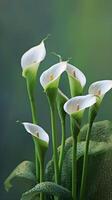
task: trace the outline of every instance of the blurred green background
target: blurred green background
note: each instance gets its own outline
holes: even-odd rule
[[[28,98],[27,96],[25,80],[21,77],[21,69],[20,62],[22,54],[28,49],[37,44],[50,32],[51,36],[46,42],[47,54],[46,60],[40,65],[38,77],[39,78],[41,72],[59,60],[51,54],[52,50],[62,55],[64,59],[72,58],[71,63],[80,68],[85,74],[87,78],[87,84],[85,92],[87,92],[88,85],[94,81],[105,79],[112,79],[112,0],[9,0],[0,0],[0,66],[1,70],[0,87],[1,91],[0,102],[0,108],[1,112],[0,121],[0,182],[1,185],[0,190],[0,200],[20,200],[20,193],[23,188],[17,185],[8,193],[6,193],[3,187],[3,181],[17,164],[24,160],[33,160],[33,145],[31,137],[26,133],[21,125],[16,123],[16,120],[25,121],[31,121],[31,117]],[[45,128],[48,133],[50,132],[50,122],[49,109],[46,97],[40,84],[39,85],[39,79],[37,81],[36,95],[38,108],[39,122],[40,125]],[[98,119],[102,120],[104,119],[112,119],[112,109],[111,111],[112,99],[111,94],[108,94],[104,100],[102,107],[99,113]],[[63,91],[68,94],[67,86],[68,82],[65,76],[62,82]]]

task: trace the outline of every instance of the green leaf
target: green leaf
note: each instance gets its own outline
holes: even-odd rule
[[[112,135],[112,122],[111,122],[107,120],[103,121],[101,121],[93,123],[93,125],[90,138],[91,140],[101,142],[101,141],[106,142],[110,140],[110,136]],[[88,124],[87,124],[83,126],[80,132],[79,137],[79,141],[85,141],[87,131],[88,127]]]
[[[71,146],[65,156],[64,162],[63,163],[62,174],[62,178],[61,183],[62,185],[70,190],[72,186],[71,184],[72,176],[72,148]],[[102,142],[98,142],[90,141],[89,155],[92,156],[92,155],[97,156],[98,154],[98,156],[102,155],[102,153],[106,152],[106,151],[111,149],[112,148],[112,144],[110,143]],[[82,156],[83,158],[85,147],[85,142],[80,142],[78,143],[77,152],[77,160],[79,160]],[[81,162],[81,166],[82,168],[82,164]],[[93,165],[94,167],[94,162]],[[78,178],[79,180],[79,177]]]
[[[88,176],[87,177],[87,184],[86,188],[87,188],[86,195],[85,199],[90,200],[102,200],[100,199],[107,200],[111,200],[112,198],[112,124],[110,121],[104,120],[106,121],[102,121],[94,123],[91,134],[91,140],[96,141],[100,141],[101,145],[102,144],[102,140],[105,145],[104,151],[100,152],[102,153],[98,155],[94,154],[91,156],[89,156]],[[87,126],[89,125],[85,125],[82,129],[80,135],[80,140],[85,140],[86,135],[87,131]],[[78,167],[79,171],[78,175],[79,179],[81,179],[81,175],[83,159],[81,158],[79,161]]]
[[[112,198],[111,194],[112,192],[111,185],[112,187],[112,124],[110,121],[104,120],[106,121],[95,122],[93,126],[91,134],[91,138],[89,152],[88,179],[87,188],[87,192],[88,196],[87,196],[86,200],[102,200],[100,199],[107,200],[111,200]],[[72,137],[69,137],[66,141],[65,147],[64,151],[65,155],[62,171],[61,185],[66,188],[70,190],[71,190],[71,180],[72,170],[71,168],[72,164]],[[77,155],[78,163],[78,193],[79,191],[81,178],[83,159],[84,152],[85,146],[85,140],[86,136],[87,128],[88,125],[86,125],[81,129],[80,138],[81,142],[78,142],[78,151]],[[51,162],[48,165],[48,170],[46,171],[47,175],[47,181],[49,178],[53,181],[54,172],[53,169],[53,161],[49,161]],[[59,146],[58,151],[61,150]],[[102,193],[105,197],[104,199],[102,195]]]
[[[47,181],[51,181],[52,182],[53,181],[54,173],[54,164],[53,160],[50,160],[47,165],[45,171],[45,180]]]
[[[107,121],[103,121],[94,123],[93,129],[92,129],[90,145],[89,152],[89,163],[88,168],[87,185],[87,189],[86,194],[88,195],[84,198],[87,200],[99,200],[103,199],[104,200],[108,200],[112,199],[112,187],[111,189],[112,183],[112,123],[106,120]],[[72,148],[71,146],[66,154],[63,166],[62,176],[62,180],[61,184],[70,190],[72,186],[71,187],[72,169],[71,170],[72,163]],[[83,141],[78,143],[78,152],[77,156],[78,162],[78,193],[80,187],[82,168],[84,151],[85,143],[84,139],[85,140],[87,129],[87,125],[82,128],[81,133],[81,137],[79,138]],[[71,142],[72,144],[72,140],[71,138]]]
[[[33,188],[23,194],[21,200],[31,200],[35,198],[36,196],[38,199],[38,194],[42,192],[45,194],[56,196],[61,197],[61,199],[68,199],[68,200],[72,199],[71,192],[65,188],[52,182],[44,182],[39,184],[38,184]]]
[[[110,151],[110,149],[107,151],[96,156],[97,155],[93,155],[89,157],[88,175],[87,176],[86,193],[85,199],[88,200],[111,200],[112,198],[112,146]],[[80,162],[78,165],[79,173],[78,172],[79,177],[79,181],[81,179],[82,161],[83,161],[81,157]]]
[[[24,161],[18,165],[12,172],[5,181],[4,184],[6,191],[8,191],[12,188],[10,187],[13,187],[13,181],[20,179],[22,183],[24,181],[22,180],[29,181],[32,183],[35,183],[35,170],[33,162],[29,161]]]

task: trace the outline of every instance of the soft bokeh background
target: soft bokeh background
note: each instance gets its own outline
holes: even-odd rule
[[[24,160],[33,160],[33,145],[31,137],[26,133],[21,125],[16,123],[16,120],[25,121],[31,121],[31,117],[29,103],[27,96],[25,80],[22,78],[21,73],[20,60],[23,53],[32,46],[38,44],[49,32],[52,36],[46,41],[47,53],[46,59],[40,66],[38,77],[42,72],[42,71],[59,60],[51,54],[52,50],[62,55],[63,59],[72,58],[71,63],[79,67],[86,74],[87,80],[87,85],[85,92],[87,91],[89,84],[96,80],[105,79],[112,79],[112,0],[105,0],[46,0],[0,0],[0,66],[1,70],[0,87],[1,90],[0,95],[0,152],[0,200],[19,200],[21,195],[20,194],[21,189],[16,186],[8,193],[5,192],[3,186],[3,181],[17,164]],[[39,117],[39,124],[43,126],[50,133],[50,124],[49,109],[46,97],[39,83],[39,79],[38,78],[36,90],[37,96],[37,101]],[[106,97],[103,103],[98,118],[101,119],[112,119],[112,97],[110,93]],[[65,93],[68,94],[67,85],[68,83],[66,77],[64,77],[62,87]]]

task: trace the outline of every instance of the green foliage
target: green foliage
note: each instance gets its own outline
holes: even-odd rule
[[[89,200],[97,199],[98,200],[102,199],[107,200],[110,200],[111,193],[112,177],[111,178],[112,170],[112,157],[111,159],[112,151],[112,123],[106,120],[105,121],[97,122],[93,124],[93,128],[92,128],[90,145],[89,152],[89,161],[88,172],[88,176],[87,183],[88,181],[87,191],[87,195],[86,199]],[[64,159],[62,171],[61,181],[61,185],[70,190],[71,190],[72,169],[71,167],[72,165],[72,139],[70,136],[66,141],[64,152]],[[78,193],[80,187],[82,168],[84,151],[85,147],[85,139],[88,126],[89,125],[85,125],[81,130],[79,137],[80,138],[80,142],[78,142],[78,150],[77,154],[78,166]],[[53,180],[53,161],[50,161],[47,166],[46,169],[46,173],[47,181],[50,176],[50,180]],[[105,199],[103,197],[101,198],[102,193],[105,197]],[[100,185],[100,189],[99,187],[98,185]],[[104,188],[105,185],[105,190]],[[97,194],[96,192],[97,189]],[[107,194],[108,191],[108,196]]]
[[[54,176],[54,167],[53,160],[50,160],[47,164],[45,171],[45,180],[49,181],[53,181],[54,179],[53,180]],[[68,151],[69,149],[72,145],[72,137],[70,137],[66,139],[64,151],[64,156]],[[58,152],[60,153],[60,145],[58,148]]]
[[[91,133],[91,140],[101,142],[101,141],[105,142],[103,141],[107,142],[109,139],[110,141],[110,137],[112,134],[112,122],[111,122],[107,120],[103,120],[105,121],[101,121],[93,123],[93,125]],[[81,130],[80,134],[79,135],[79,141],[85,141],[87,131],[88,125],[87,123],[86,126],[85,124]]]
[[[70,147],[67,153],[66,153],[63,165],[62,176],[62,180],[61,184],[65,187],[69,189],[71,189],[71,184],[72,170],[71,165],[72,167],[72,147]],[[95,156],[99,158],[101,154],[102,155],[105,152],[111,148],[111,145],[107,143],[103,142],[95,142],[91,141],[90,144],[89,152],[88,152],[90,156],[91,159],[93,155],[94,156]],[[80,159],[82,159],[84,154],[85,146],[85,142],[81,142],[79,144],[78,142],[77,155],[78,164],[80,165]],[[81,173],[79,177],[78,175],[78,179],[79,181],[81,177]],[[81,164],[81,171],[82,169],[82,162]],[[93,167],[94,165],[96,163],[93,163]]]
[[[111,189],[112,183],[112,123],[106,120],[106,121],[97,122],[93,124],[90,141],[89,154],[89,160],[88,171],[86,191],[86,195],[85,199],[88,200],[112,200],[112,193]],[[34,200],[39,199],[39,193],[42,192],[45,194],[47,200],[51,200],[53,196],[57,196],[64,200],[65,199],[71,199],[71,192],[72,185],[71,187],[72,173],[72,137],[68,137],[66,141],[64,151],[64,160],[62,170],[61,181],[60,185],[54,184],[54,165],[52,160],[48,162],[45,171],[45,182],[38,184],[28,191],[23,194],[21,200]],[[5,183],[5,187],[7,191],[12,187],[12,183],[16,178],[29,180],[35,184],[35,171],[33,163],[29,161],[24,161],[18,166],[16,168],[6,180]],[[78,145],[77,149],[78,171],[78,187],[77,189],[79,194],[81,179],[82,170],[83,158],[85,147],[85,139],[88,126],[89,125],[85,125],[81,130],[79,137]],[[58,149],[58,153],[60,153],[60,146]]]
[[[28,181],[34,184],[35,182],[35,170],[33,162],[29,161],[24,161],[18,165],[12,172],[5,181],[4,184],[6,191],[9,191],[13,185],[13,182],[18,180],[19,179],[21,180],[21,184],[25,178],[25,181]]]
[[[45,180],[48,181],[53,181],[54,175],[54,165],[53,160],[50,160],[47,165],[45,171]]]
[[[103,153],[98,156],[93,155],[89,160],[89,164],[87,180],[86,193],[86,199],[89,200],[107,200],[111,200],[112,198],[112,145],[111,147],[111,151],[110,149]]]
[[[42,182],[44,183],[37,184],[35,187],[28,191],[23,194],[21,200],[31,200],[35,198],[36,196],[38,199],[38,195],[40,192],[44,192],[43,193],[55,196],[61,197],[61,199],[68,199],[68,200],[72,199],[71,192],[65,188],[52,182]]]
[[[86,190],[86,195],[85,199],[90,200],[98,200],[102,199],[104,200],[108,200],[112,199],[112,124],[110,121],[104,120],[106,121],[102,121],[94,123],[93,126],[91,134],[91,140],[93,141],[97,141],[97,143],[100,144],[100,150],[98,150],[98,144],[97,146],[97,154],[95,153],[91,155],[93,156],[89,156],[89,161],[88,172]],[[79,139],[83,141],[84,140],[85,140],[88,125],[85,125],[82,129],[80,133]],[[80,183],[80,176],[82,169],[82,164],[83,160],[82,157],[79,161],[78,169],[79,169],[78,177]]]

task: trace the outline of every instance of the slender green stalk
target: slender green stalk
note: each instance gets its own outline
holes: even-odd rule
[[[73,200],[76,200],[77,198],[77,133],[75,133],[75,123],[73,118],[71,118],[71,129],[73,141],[73,144],[72,149],[73,147],[72,154],[72,194]]]
[[[37,124],[36,107],[35,104],[34,95],[31,90],[30,85],[28,79],[26,79],[27,85],[27,89],[30,102],[32,116],[32,120],[34,124]],[[38,155],[37,151],[35,138],[33,136],[33,140],[35,149],[35,158],[36,172],[36,178],[39,182],[40,176],[40,166],[39,159],[37,155]]]
[[[32,93],[30,86],[29,81],[30,80],[26,79],[27,83],[27,89],[30,102],[31,110],[32,116],[32,120],[34,124],[37,124],[37,118],[36,107],[34,97],[33,91]]]
[[[40,183],[44,181],[44,157],[45,156],[41,155],[40,162]],[[40,200],[44,200],[44,193],[40,193]]]
[[[65,119],[61,119],[61,123],[62,135],[61,147],[60,152],[59,162],[59,166],[60,178],[61,176],[62,168],[64,156],[64,152],[65,142]]]
[[[72,162],[72,192],[73,200],[76,200],[77,196],[77,137],[75,138],[73,138],[73,147]]]
[[[55,112],[56,108],[55,107],[55,103],[51,103],[53,104],[50,104],[51,115],[51,119],[52,133],[52,138],[53,152],[54,165],[55,177],[55,181],[58,185],[59,181],[59,172],[58,159],[57,144],[57,138],[56,123],[56,116]]]
[[[36,146],[37,145],[34,137],[33,138],[34,145],[35,151],[35,159],[36,173],[36,181],[39,182],[40,182],[40,165],[38,153]]]
[[[87,172],[88,166],[88,156],[89,146],[90,136],[92,125],[92,124],[90,121],[89,124],[88,131],[86,137],[86,142],[84,156],[83,164],[82,177],[81,183],[80,196],[80,200],[84,200],[85,199],[85,195],[86,183]]]

